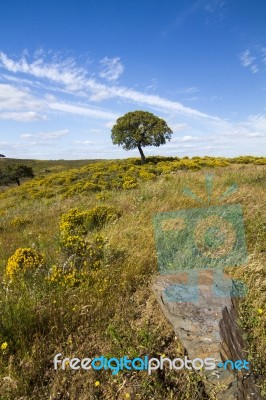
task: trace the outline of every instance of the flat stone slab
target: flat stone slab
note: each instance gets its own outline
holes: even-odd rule
[[[189,359],[202,358],[214,358],[217,364],[229,360],[236,361],[245,359],[244,344],[240,331],[236,324],[237,314],[237,299],[228,295],[228,286],[233,288],[234,283],[228,275],[222,281],[217,291],[213,282],[211,271],[203,270],[198,272],[198,285],[188,284],[188,278],[186,273],[180,273],[156,276],[153,281],[152,288],[165,316],[172,325],[174,330],[187,352]],[[216,399],[221,400],[262,400],[255,385],[251,371],[245,369],[236,373],[230,369],[218,368],[211,370],[203,370],[206,377],[206,391],[212,391],[216,387]]]

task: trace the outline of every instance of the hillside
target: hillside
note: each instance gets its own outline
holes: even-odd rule
[[[177,399],[184,400],[215,399],[215,386],[211,396],[205,393],[201,377],[190,371],[156,371],[150,375],[143,371],[121,371],[115,376],[109,371],[54,371],[52,360],[57,353],[63,353],[65,357],[97,357],[103,355],[110,357],[140,357],[146,355],[155,357],[164,354],[171,358],[184,355],[181,344],[164,318],[149,287],[150,280],[158,271],[152,220],[154,213],[199,207],[194,198],[185,195],[183,188],[188,187],[207,203],[207,194],[205,190],[205,173],[214,173],[212,205],[219,204],[217,199],[235,182],[239,189],[223,200],[223,204],[241,203],[243,207],[246,239],[249,257],[247,265],[228,269],[230,275],[243,280],[249,288],[246,297],[241,300],[239,321],[249,347],[247,358],[252,364],[254,374],[262,395],[266,395],[266,387],[263,381],[266,371],[264,355],[266,342],[265,329],[266,322],[265,217],[266,158],[242,157],[233,159],[206,157],[199,158],[150,157],[143,167],[138,159],[103,161],[52,161],[20,160],[25,164],[33,167],[35,178],[24,182],[20,187],[5,187],[0,194],[0,272],[1,276],[0,295],[1,318],[0,323],[0,386],[1,400],[27,399],[31,400],[58,399]]]

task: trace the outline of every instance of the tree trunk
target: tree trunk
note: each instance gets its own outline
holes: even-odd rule
[[[16,177],[15,180],[18,186],[20,186],[20,183],[19,178]]]
[[[146,163],[146,159],[142,149],[140,145],[138,144],[137,146],[141,156],[141,161],[142,165]]]

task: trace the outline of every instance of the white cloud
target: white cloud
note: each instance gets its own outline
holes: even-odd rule
[[[109,90],[110,95],[135,102],[140,104],[144,104],[151,107],[156,107],[166,111],[173,111],[180,114],[187,115],[193,117],[206,118],[212,120],[219,120],[219,118],[207,114],[191,108],[184,106],[178,102],[169,100],[157,95],[147,94],[123,87],[111,87]]]
[[[0,110],[12,110],[12,111],[20,109],[31,108],[36,108],[40,107],[41,103],[40,101],[32,96],[28,88],[18,88],[12,85],[8,84],[0,84]]]
[[[180,93],[187,94],[192,94],[197,93],[199,92],[199,88],[198,88],[194,86],[190,86],[192,87],[188,87],[181,90]]]
[[[171,141],[171,143],[183,143],[196,142],[203,141],[206,139],[203,137],[201,137],[189,135],[184,135],[186,136],[182,136],[174,137]],[[194,147],[194,144],[193,145]]]
[[[240,54],[240,58],[241,64],[242,66],[246,67],[252,64],[255,59],[255,57],[251,57],[250,54],[250,50],[246,49],[248,50],[246,50]]]
[[[112,58],[104,57],[100,62],[101,66],[102,64],[102,69],[100,73],[99,74],[100,77],[112,82],[112,81],[116,81],[122,74],[124,70],[124,66],[121,62],[119,57]]]
[[[222,10],[226,3],[226,1],[224,0],[210,0],[208,1],[207,1],[204,7],[205,11],[212,13]]]
[[[233,152],[239,144],[246,143],[248,149],[256,145],[259,150],[265,142],[266,130],[266,115],[253,115],[241,122],[228,121],[202,112],[194,108],[187,107],[177,101],[170,100],[159,95],[119,85],[110,77],[104,83],[89,75],[85,68],[78,67],[73,59],[61,60],[53,57],[48,63],[44,51],[36,55],[30,63],[27,54],[17,61],[11,59],[4,54],[0,52],[0,68],[9,71],[8,83],[0,83],[0,118],[28,122],[37,119],[44,119],[46,114],[52,122],[54,118],[60,118],[60,114],[82,116],[92,119],[91,129],[101,127],[104,136],[111,129],[122,110],[145,108],[151,112],[155,110],[164,117],[174,133],[172,141],[159,148],[157,154],[167,154],[167,152],[181,151],[188,149],[195,153],[212,149],[217,150],[226,149]],[[54,140],[66,137],[68,130],[56,130],[49,132],[43,132],[41,128],[39,133],[34,134],[29,132],[22,133],[21,142],[29,144],[34,155],[38,145],[45,147],[46,143],[59,158],[72,151],[64,141]],[[108,99],[113,99],[114,110],[118,106],[119,113],[113,110],[94,106],[94,101],[102,101]],[[250,52],[243,54],[243,62],[247,68],[251,68],[255,71],[256,65]],[[117,154],[123,158],[135,153],[125,153],[113,145],[111,154]],[[198,92],[197,86],[190,86],[183,89],[183,94],[189,94]],[[91,142],[95,143],[92,130],[88,129],[86,144],[90,146]],[[109,154],[104,145],[98,142],[99,152]],[[76,143],[76,147],[83,154],[82,143]],[[106,140],[107,144],[110,140],[110,134]],[[6,79],[2,73],[0,79]],[[151,154],[156,151],[151,149]]]
[[[79,115],[102,119],[118,118],[119,117],[115,114],[111,112],[92,108],[78,105],[64,103],[58,102],[54,102],[49,104],[49,109],[53,110]]]
[[[107,128],[110,129],[112,129],[112,128],[114,125],[116,121],[117,120],[112,120],[107,122],[103,125]]]
[[[73,143],[75,144],[82,145],[99,146],[111,146],[105,141],[96,141],[86,140],[82,141],[78,140]],[[112,148],[113,150],[113,147]]]
[[[26,133],[25,134],[21,134],[20,137],[24,139],[33,139],[50,140],[59,139],[69,134],[69,130],[68,129],[64,129],[64,130],[55,131],[47,132],[39,132],[34,134],[30,134]]]
[[[232,139],[235,138],[239,141],[240,138],[247,139],[257,139],[266,138],[266,115],[257,114],[259,115],[252,115],[248,116],[247,120],[242,122],[232,122],[224,121],[220,126],[220,131],[222,136],[226,138],[227,137]]]
[[[43,58],[39,58],[32,63],[28,63],[27,59],[23,57],[18,61],[14,61],[9,58],[2,52],[0,54],[0,64],[8,70],[15,73],[20,72],[27,74],[36,78],[41,78],[46,79],[64,86],[68,90],[75,94],[81,90],[89,96],[91,101],[97,101],[109,98],[117,98],[160,109],[167,111],[172,111],[181,114],[199,118],[206,118],[212,120],[220,120],[218,118],[185,106],[178,102],[169,100],[158,95],[153,95],[140,92],[126,87],[109,85],[98,83],[95,79],[87,77],[86,69],[78,67],[73,59],[68,59],[64,61],[57,62],[45,63]]]
[[[263,63],[266,65],[266,47],[262,47],[260,50],[262,58]]]
[[[181,131],[186,130],[187,126],[188,128],[187,124],[183,123],[169,123],[170,128],[171,128],[174,133]]]
[[[145,90],[148,91],[154,91],[158,85],[158,80],[154,78],[153,77],[150,81],[150,84],[145,87]]]
[[[6,56],[7,55],[0,51],[0,62],[4,68],[11,72],[16,73],[23,73],[35,76],[35,77],[47,79],[59,83],[64,84],[68,88],[74,90],[78,90],[82,84],[84,78],[86,74],[86,69],[77,67],[75,61],[71,58],[61,61],[50,63],[45,63],[44,58],[37,58],[33,63],[29,63],[24,55],[19,61],[14,61]]]
[[[260,138],[265,137],[265,135],[261,133],[257,132],[250,132],[252,133],[247,133],[246,137],[251,138]]]
[[[257,64],[255,64],[256,57],[253,56],[252,57],[249,49],[247,49],[239,55],[239,58],[242,66],[245,67],[249,67],[252,73],[256,74],[259,70]]]
[[[22,112],[24,111],[20,112],[0,112],[0,120],[7,120],[23,122],[28,122],[38,120],[45,120],[47,116],[39,114],[36,112],[32,111],[28,111]]]
[[[28,122],[36,120],[42,120],[47,119],[45,115],[39,112],[43,103],[38,99],[32,96],[28,88],[18,88],[12,85],[8,84],[0,84],[0,120],[7,120],[24,122]]]
[[[184,142],[187,142],[196,141],[200,138],[196,137],[195,137],[187,135],[185,136],[183,136],[181,140]]]
[[[254,65],[251,65],[250,70],[251,68],[251,72],[255,74],[256,73],[259,71],[258,67],[255,63]]]
[[[266,136],[266,115],[264,114],[258,114],[256,115],[250,115],[248,118],[247,125],[255,129],[262,131]]]

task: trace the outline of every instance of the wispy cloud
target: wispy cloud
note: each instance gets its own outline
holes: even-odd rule
[[[174,133],[178,133],[176,132],[187,130],[185,129],[189,126],[187,124],[183,123],[172,123],[171,125],[171,129],[172,129]]]
[[[241,65],[245,67],[249,66],[254,62],[256,58],[255,57],[251,57],[250,52],[250,50],[248,49],[246,50],[240,54],[240,57]]]
[[[80,142],[75,144],[75,151],[85,155],[92,142],[98,144],[93,147],[93,153],[97,147],[97,154],[104,154],[108,158],[112,153],[125,158],[129,155],[111,144],[110,131],[116,120],[124,110],[139,109],[146,109],[166,119],[174,134],[172,141],[158,150],[160,154],[185,152],[189,150],[189,154],[196,154],[200,151],[206,154],[210,151],[217,154],[225,149],[229,152],[232,146],[237,146],[241,137],[241,143],[247,143],[247,150],[257,143],[257,148],[263,148],[266,136],[266,114],[249,116],[245,121],[233,122],[203,112],[195,108],[184,106],[181,102],[172,100],[154,93],[150,93],[125,86],[119,85],[116,80],[111,78],[114,74],[104,78],[106,81],[97,78],[97,70],[94,75],[84,67],[78,66],[75,60],[69,58],[65,60],[58,57],[49,57],[42,52],[38,52],[31,61],[26,53],[19,59],[12,59],[4,53],[0,53],[0,69],[5,72],[0,77],[0,119],[27,122],[47,118],[50,127],[55,117],[59,123],[61,115],[82,117],[91,119],[91,129],[98,129],[105,138],[104,142],[109,146],[96,141],[94,133],[89,129],[88,136],[81,132],[75,139]],[[51,150],[51,157],[55,154],[60,158],[68,152],[73,157],[71,145],[71,132],[60,128],[58,123],[53,131],[38,129],[37,133],[32,132],[33,128],[28,131],[20,132],[19,147],[9,147],[19,155],[25,155],[32,151],[38,158],[38,145],[42,146],[43,152],[42,157]],[[253,53],[244,51],[242,57],[243,66],[250,68],[256,66]],[[183,88],[181,93],[176,90],[175,95],[193,95],[199,91],[198,87],[193,85]],[[147,149],[148,154],[155,154],[155,149]],[[9,144],[4,144],[2,152],[7,148]],[[83,153],[82,143],[87,145]]]
[[[180,102],[169,100],[158,95],[145,93],[126,87],[115,85],[108,86],[107,84],[99,83],[94,78],[89,77],[85,69],[77,66],[75,60],[71,59],[47,63],[43,58],[35,59],[32,63],[28,62],[24,55],[18,62],[11,59],[1,51],[0,56],[0,65],[9,71],[15,73],[23,73],[38,79],[42,79],[62,85],[68,90],[75,94],[82,90],[88,97],[92,101],[100,101],[105,99],[116,98],[140,104],[145,104],[146,106],[158,108],[163,110],[175,112],[179,114],[188,115],[192,117],[205,118],[212,120],[218,120],[220,119],[189,107],[183,106]],[[64,105],[60,105],[61,111],[70,112],[70,106]],[[77,114],[81,114],[81,109],[76,107]],[[84,115],[88,115],[86,110],[84,110]]]
[[[72,90],[78,90],[86,74],[86,70],[77,66],[73,58],[68,58],[64,60],[60,60],[49,63],[45,62],[44,58],[40,58],[36,59],[31,63],[29,63],[25,55],[22,56],[20,60],[16,61],[12,60],[4,53],[0,51],[0,61],[3,66],[9,71],[15,73],[22,73],[34,76],[38,78],[42,78],[59,83],[64,84],[68,88]]]
[[[119,77],[120,77],[124,70],[124,66],[121,62],[119,57],[112,58],[104,57],[100,62],[102,69],[100,73],[99,74],[100,77],[112,82],[117,81]]]
[[[243,67],[249,67],[249,68],[253,74],[257,73],[259,69],[258,68],[257,64],[255,63],[256,59],[256,57],[255,56],[251,56],[251,53],[249,49],[244,50],[239,56],[240,62]]]
[[[225,1],[227,0],[207,0],[202,2],[204,10],[212,14],[214,14],[214,13],[220,17],[221,18],[225,17],[224,16],[224,9],[227,2]]]
[[[162,36],[166,38],[170,35],[169,34],[179,28],[197,13],[202,11],[202,16],[206,23],[217,23],[217,21],[224,19],[228,12],[226,7],[227,1],[225,0],[195,0],[192,4],[188,2],[188,7],[184,9],[180,14],[179,12],[174,21],[167,27],[162,31]]]
[[[263,64],[266,65],[266,47],[261,47],[260,52],[261,52],[262,60]]]
[[[49,104],[49,108],[52,110],[60,111],[66,113],[74,114],[79,115],[86,116],[94,118],[103,119],[117,118],[119,116],[116,114],[108,111],[104,111],[90,107],[81,106],[73,104],[66,103],[60,102],[53,102]]]
[[[0,120],[10,120],[23,122],[27,122],[37,120],[42,120],[46,119],[45,114],[41,113],[42,102],[38,99],[32,96],[28,88],[18,88],[12,85],[6,84],[0,84]]]
[[[29,122],[39,120],[45,120],[48,118],[45,116],[33,111],[28,111],[22,112],[24,111],[20,112],[0,112],[0,120],[6,120],[22,122]]]
[[[198,87],[192,86],[190,87],[188,87],[180,90],[179,93],[188,94],[194,94],[199,92],[200,91]]]
[[[69,130],[68,129],[64,129],[64,130],[55,131],[47,132],[40,132],[32,134],[30,133],[21,134],[20,137],[23,139],[31,139],[50,140],[54,140],[62,138],[69,134]]]
[[[38,99],[31,95],[30,90],[25,87],[23,89],[7,84],[0,84],[0,110],[17,110],[35,108],[33,109],[40,108],[41,103]]]

